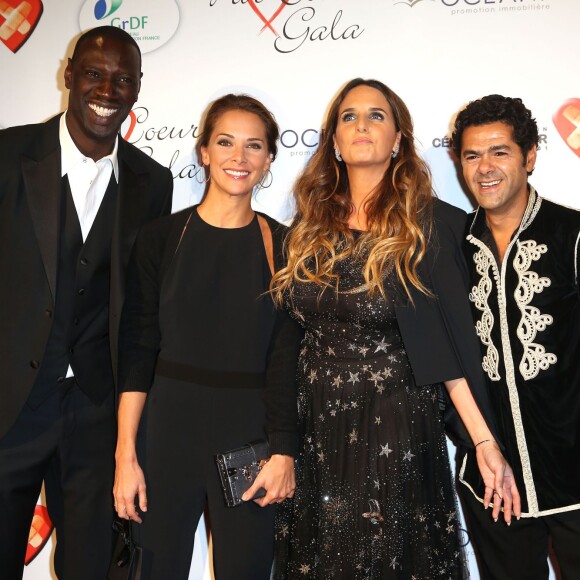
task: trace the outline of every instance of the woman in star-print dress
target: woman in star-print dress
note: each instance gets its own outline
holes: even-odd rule
[[[275,579],[463,579],[467,574],[463,554],[441,409],[440,384],[444,381],[466,424],[475,442],[494,439],[473,399],[454,350],[434,345],[436,352],[446,352],[439,360],[424,363],[437,369],[432,374],[411,366],[402,335],[433,332],[434,341],[450,343],[444,326],[420,328],[427,323],[421,303],[436,302],[430,278],[420,276],[419,262],[438,256],[436,266],[450,265],[444,258],[455,250],[446,246],[445,221],[454,221],[461,231],[466,214],[432,198],[429,172],[414,150],[411,119],[403,102],[381,82],[356,79],[347,84],[330,107],[325,136],[296,186],[298,214],[287,242],[288,266],[273,279],[274,292],[305,330],[298,366],[298,410],[303,439],[295,498],[284,503],[278,517]],[[486,481],[510,498],[518,492],[512,484],[511,472],[494,442],[488,441],[478,447]],[[408,313],[416,307],[416,325],[409,334]]]

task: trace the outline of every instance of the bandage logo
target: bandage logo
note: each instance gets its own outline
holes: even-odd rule
[[[580,157],[580,98],[573,98],[565,101],[553,115],[553,122],[559,133],[565,142],[576,155]]]
[[[122,4],[123,0],[113,0],[110,4],[105,0],[98,0],[94,7],[94,14],[96,19],[100,20],[109,16],[115,12]]]
[[[47,508],[44,505],[38,504],[35,509],[30,529],[25,558],[25,565],[28,565],[40,552],[50,537],[54,526],[49,516]]]
[[[0,0],[0,40],[15,54],[32,34],[40,18],[43,11],[43,5],[41,0]]]

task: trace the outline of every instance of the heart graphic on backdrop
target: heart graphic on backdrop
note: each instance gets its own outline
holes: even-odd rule
[[[268,20],[261,11],[256,4],[255,0],[248,0],[248,4],[264,24],[260,32],[262,32],[267,28],[270,30],[278,37],[279,35],[273,27],[272,24],[282,11],[287,5],[286,1],[282,0],[280,2],[280,4],[276,10]]]
[[[573,98],[565,101],[553,115],[553,120],[554,124],[562,138],[574,153],[580,157],[580,98]]]
[[[123,124],[121,132],[124,140],[128,141],[136,125],[137,120],[136,115],[133,111],[130,111],[126,121]],[[129,125],[125,132],[123,132],[123,128],[126,124],[128,120]]]
[[[48,514],[48,510],[44,505],[38,504],[35,508],[34,515],[31,524],[25,558],[25,565],[28,565],[38,554],[42,549],[50,537],[53,529],[53,524]]]
[[[0,0],[0,40],[15,54],[32,34],[43,12],[43,5],[41,0]]]

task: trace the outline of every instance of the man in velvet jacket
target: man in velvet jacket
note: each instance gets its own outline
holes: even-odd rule
[[[470,531],[477,550],[482,580],[515,578],[544,580],[548,578],[548,550],[550,538],[563,578],[580,578],[580,212],[542,198],[527,181],[537,161],[538,130],[536,121],[520,99],[491,95],[472,102],[457,115],[452,141],[467,184],[480,205],[468,224],[464,249],[470,271],[472,308],[482,349],[481,360],[495,417],[496,435],[513,470],[521,499],[521,518],[513,519],[510,526],[492,520],[481,506],[482,489],[472,449],[462,458],[459,476]],[[496,445],[495,441],[485,440],[481,445]]]
[[[115,439],[115,382],[118,326],[124,297],[124,273],[138,229],[145,222],[171,211],[172,174],[117,134],[138,97],[141,77],[141,55],[137,43],[125,32],[112,26],[92,29],[80,37],[65,72],[65,83],[70,92],[67,112],[42,124],[8,128],[0,133],[0,577],[12,579],[21,577],[31,520],[43,479],[45,483],[47,506],[57,532],[55,568],[60,579],[104,579],[110,558]]]

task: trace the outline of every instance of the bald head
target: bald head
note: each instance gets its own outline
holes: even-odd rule
[[[99,38],[115,40],[133,47],[137,52],[139,56],[139,67],[141,67],[141,52],[139,46],[132,36],[120,28],[113,26],[100,26],[89,30],[82,34],[77,41],[73,53],[72,58],[73,62],[84,45],[89,41],[97,39],[97,43]]]

